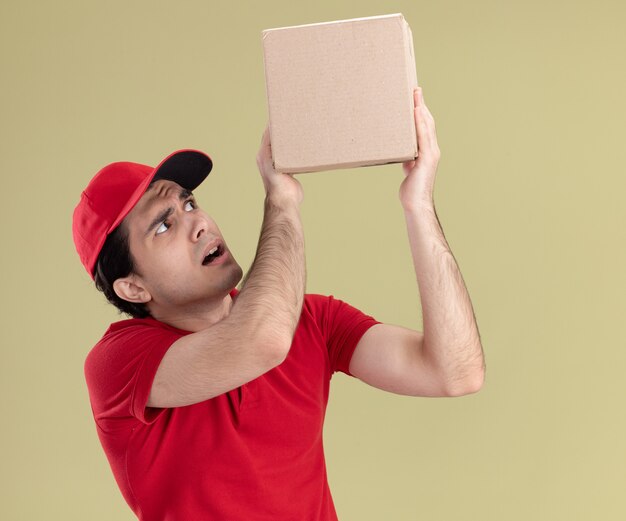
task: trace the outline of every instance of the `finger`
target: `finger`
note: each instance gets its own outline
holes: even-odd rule
[[[420,123],[419,130],[424,130],[423,135],[425,141],[431,143],[436,142],[436,130],[434,118],[432,114],[424,102],[423,93],[420,88],[419,94],[419,107],[415,110],[419,112],[416,116]]]
[[[422,106],[420,110],[422,115],[423,120],[427,123],[428,126],[434,128],[435,126],[435,121],[433,116],[426,106]]]
[[[431,120],[434,124],[434,118],[432,114],[425,103],[422,90],[420,87],[419,94],[419,104],[420,108],[423,112],[427,120]]]
[[[421,120],[419,112],[420,108],[421,87],[416,87],[413,92],[414,108],[414,116],[416,132],[418,144],[418,149],[422,147],[422,144],[420,144],[420,134],[423,134],[423,131],[421,127]]]
[[[403,163],[402,164],[402,168],[405,176],[406,176],[412,171],[415,166],[416,162],[415,160],[410,160]]]
[[[264,135],[264,140],[262,144],[262,146],[263,152],[265,156],[271,158],[272,156],[272,151],[270,133],[269,128]]]
[[[269,123],[267,123],[265,127],[264,131],[262,135],[261,142],[263,144],[265,144],[269,142]]]
[[[434,119],[431,114],[422,110],[419,115],[420,120],[422,125],[424,139],[431,143],[436,140],[436,129]]]
[[[422,120],[418,132],[418,151],[419,153],[418,162],[423,163],[423,162],[430,163],[434,161],[437,162],[440,154],[434,129],[428,127],[426,123]]]
[[[415,107],[415,120],[417,133],[418,149],[423,150],[429,145],[430,141],[430,130],[427,122],[426,117],[421,107]]]
[[[271,166],[272,158],[269,127],[269,122],[265,128],[263,133],[259,150],[257,156],[257,163],[260,168],[266,169]]]
[[[423,110],[426,115],[430,118],[434,119],[431,114],[430,111],[426,105],[425,100],[424,102],[423,90],[420,86],[416,90],[416,94],[417,98],[416,102],[416,106],[419,106],[421,110]]]

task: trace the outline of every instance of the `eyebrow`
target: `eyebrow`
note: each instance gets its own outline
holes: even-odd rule
[[[148,236],[154,229],[157,226],[168,218],[174,211],[174,207],[168,207],[159,213],[151,222],[148,227],[144,236]],[[191,197],[193,197],[193,193],[187,189],[181,188],[178,196],[180,201],[183,201]]]

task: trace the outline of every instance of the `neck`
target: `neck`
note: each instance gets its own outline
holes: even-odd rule
[[[229,293],[220,302],[208,304],[192,305],[188,307],[165,310],[166,309],[157,309],[151,310],[152,317],[161,322],[185,331],[194,332],[209,328],[229,315],[233,304],[233,300]]]

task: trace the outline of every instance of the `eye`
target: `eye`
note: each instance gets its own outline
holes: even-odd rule
[[[185,211],[190,211],[196,208],[196,204],[194,200],[188,200],[187,202],[186,200],[184,207]]]
[[[165,221],[161,223],[156,230],[155,234],[158,235],[162,233],[163,233],[169,229],[170,225],[167,221]]]

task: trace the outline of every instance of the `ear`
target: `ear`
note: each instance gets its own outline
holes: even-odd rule
[[[133,274],[126,277],[117,279],[113,282],[113,288],[115,292],[121,299],[134,303],[140,304],[149,302],[152,298],[150,294],[144,286],[140,278]]]

